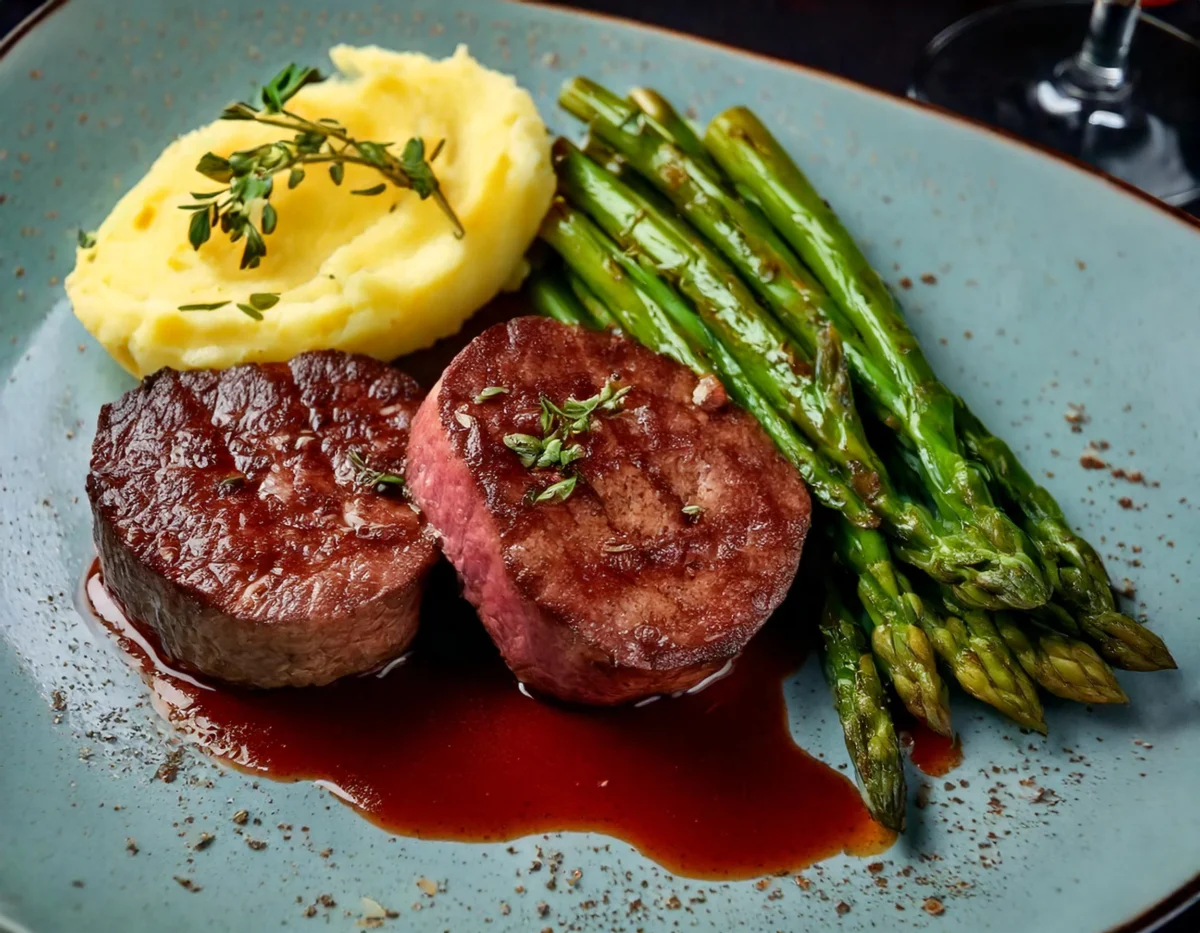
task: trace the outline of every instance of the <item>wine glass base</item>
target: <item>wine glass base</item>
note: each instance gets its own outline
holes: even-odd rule
[[[1143,16],[1134,36],[1127,84],[1101,95],[1082,91],[1072,79],[1072,61],[1082,44],[1087,27],[1089,3],[1084,0],[1023,0],[986,10],[947,28],[926,47],[915,74],[909,95],[997,126],[1080,159],[1169,203],[1179,205],[1200,197],[1200,94],[1200,44],[1156,20]]]

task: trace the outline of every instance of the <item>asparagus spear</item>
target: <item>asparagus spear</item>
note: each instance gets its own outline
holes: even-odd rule
[[[816,336],[817,372],[807,377],[798,359],[785,351],[790,345],[731,269],[689,227],[623,185],[618,178],[561,140],[556,146],[560,191],[589,215],[656,278],[670,274],[719,343],[726,344],[747,376],[752,378],[767,402],[804,428],[820,454],[846,469],[854,487],[888,523],[890,529],[907,540],[900,556],[942,581],[955,586],[960,599],[972,605],[1003,605],[1019,601],[1007,597],[1013,579],[1005,560],[978,535],[943,531],[924,508],[895,494],[879,459],[868,444],[847,383],[833,331],[825,325]]]
[[[1012,507],[1023,516],[1026,531],[1045,564],[1051,567],[1055,594],[1064,606],[1072,611],[1082,633],[1096,641],[1107,660],[1120,667],[1141,671],[1176,668],[1176,663],[1160,637],[1116,609],[1109,578],[1098,553],[1081,537],[1072,530],[1054,496],[1032,478],[1005,442],[991,434],[979,419],[959,399],[957,415],[958,431],[968,451],[988,468],[992,478]]]
[[[1044,734],[1047,730],[1042,707],[1035,686],[1012,653],[987,612],[963,607],[947,592],[945,601],[948,614],[926,613],[922,620],[932,643],[961,686],[974,697],[994,707],[1019,724]]]
[[[850,754],[868,810],[877,822],[898,832],[904,830],[906,789],[898,740],[891,717],[887,710],[884,689],[860,627],[830,586],[820,625],[823,644],[823,668],[833,694],[834,704],[843,728],[846,746]]]
[[[652,89],[646,88],[635,88],[629,92],[629,99],[646,117],[650,121],[653,128],[709,171],[716,173],[718,169],[693,128],[674,108],[668,100]]]
[[[568,269],[565,274],[566,281],[572,292],[587,311],[594,329],[604,330],[617,326],[617,321],[604,303],[577,274]]]
[[[948,690],[937,671],[936,654],[918,619],[927,610],[904,576],[896,569],[884,538],[876,531],[857,528],[844,521],[834,520],[828,527],[840,561],[857,576],[857,593],[865,608],[870,641],[880,668],[908,710],[941,735],[952,736]]]
[[[1078,702],[1099,704],[1128,703],[1128,698],[1117,681],[1113,672],[1090,645],[1078,639],[1069,638],[1040,627],[1025,628],[1009,613],[1000,612],[993,616],[999,634],[1027,674],[1049,693]]]
[[[989,542],[1023,573],[1024,600],[1013,608],[1031,608],[1049,599],[1049,588],[1026,553],[1024,537],[1019,528],[994,503],[981,472],[964,456],[954,426],[954,396],[938,381],[885,285],[834,214],[763,125],[746,108],[734,108],[716,117],[705,134],[706,147],[730,177],[753,196],[779,232],[826,287],[837,308],[834,319],[854,353],[847,353],[862,388],[893,416],[887,420],[907,437],[922,460],[932,493],[944,511],[981,530]],[[874,367],[862,367],[865,357]]]
[[[541,269],[530,275],[527,282],[528,293],[534,308],[539,314],[567,324],[574,324],[592,327],[596,326],[588,313],[562,279],[561,273],[547,269]]]
[[[579,211],[560,201],[551,207],[539,235],[562,256],[570,271],[597,295],[630,336],[647,347],[675,359],[701,376],[716,372],[733,399],[753,414],[787,457],[800,472],[819,501],[847,515],[853,521],[869,524],[875,516],[858,495],[828,469],[824,462],[792,426],[773,409],[726,350],[672,288],[643,269]]]

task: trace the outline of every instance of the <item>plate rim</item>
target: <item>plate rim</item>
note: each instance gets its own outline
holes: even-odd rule
[[[568,17],[577,17],[631,28],[706,47],[729,55],[795,71],[813,79],[841,86],[857,94],[879,98],[891,105],[899,104],[923,112],[948,123],[957,123],[977,133],[992,137],[1002,145],[1020,148],[1106,183],[1115,191],[1163,214],[1200,235],[1200,219],[1160,200],[1128,183],[1070,155],[938,105],[867,85],[824,70],[685,32],[616,15],[578,8],[565,9],[552,0],[502,0],[508,3]],[[1200,871],[1179,887],[1133,916],[1097,933],[1153,933],[1200,903],[1200,876]],[[52,14],[68,4],[70,0],[45,0],[0,39],[0,59],[6,57],[16,45]]]

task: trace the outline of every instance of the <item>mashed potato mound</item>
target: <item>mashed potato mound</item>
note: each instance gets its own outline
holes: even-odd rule
[[[462,47],[444,61],[379,48],[338,46],[329,55],[341,75],[303,89],[287,107],[307,118],[337,117],[357,139],[395,142],[397,152],[412,135],[424,138],[428,152],[443,138],[446,145],[432,166],[467,233],[457,240],[449,221],[432,200],[391,186],[379,197],[351,196],[350,190],[375,186],[383,177],[368,167],[347,166],[342,186],[335,186],[322,165],[308,166],[306,179],[292,191],[279,175],[271,201],[278,213],[278,229],[265,240],[269,252],[257,269],[239,270],[243,242],[232,244],[219,230],[196,252],[187,240],[189,191],[214,191],[220,186],[195,171],[196,163],[207,150],[222,155],[291,135],[289,131],[241,121],[218,121],[174,141],[98,229],[94,248],[79,249],[76,268],[65,283],[77,317],[121,364],[139,378],[160,368],[221,368],[248,361],[284,361],[307,349],[334,348],[391,360],[458,331],[466,319],[516,277],[555,189],[547,132],[528,93],[511,78],[483,67]],[[243,302],[260,292],[279,292],[282,299],[257,322],[231,305],[212,311],[181,312],[180,305],[221,301]]]

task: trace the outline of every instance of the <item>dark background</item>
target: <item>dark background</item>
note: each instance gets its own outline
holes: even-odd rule
[[[971,13],[993,4],[987,0],[577,0],[560,4],[634,19],[704,37],[824,70],[900,95],[906,91],[913,66],[925,44],[940,30]],[[1193,36],[1200,36],[1200,0],[1180,0],[1160,6],[1149,1],[1149,12]],[[41,4],[36,0],[0,0],[0,36],[8,32]],[[1200,928],[1200,905],[1162,929],[1160,933],[1196,933]],[[1196,214],[1200,205],[1192,204],[1190,210]]]

